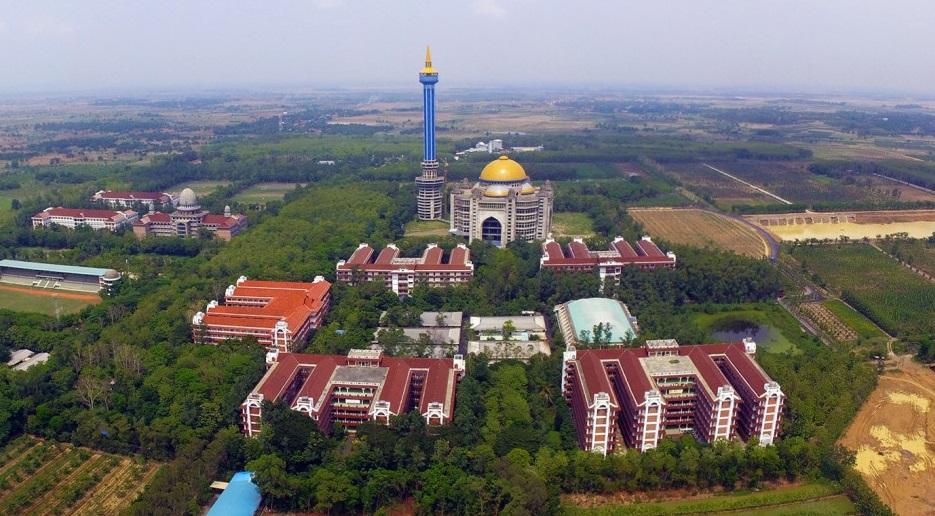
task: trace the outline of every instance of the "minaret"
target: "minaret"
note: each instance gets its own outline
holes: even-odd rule
[[[418,189],[418,220],[440,220],[442,216],[442,193],[446,179],[438,176],[438,163],[435,152],[435,85],[438,81],[438,72],[432,67],[430,50],[427,46],[426,53],[425,66],[419,73],[419,80],[423,86],[424,152],[421,164],[421,175],[415,179]]]

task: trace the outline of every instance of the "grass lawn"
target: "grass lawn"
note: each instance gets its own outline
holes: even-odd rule
[[[55,300],[47,290],[38,291],[34,294],[8,290],[0,286],[0,309],[24,312],[36,312],[55,316]],[[58,297],[57,302],[63,314],[75,313],[92,303],[89,299],[73,299],[66,297],[69,293],[63,291]]]
[[[863,339],[882,338],[887,336],[869,320],[842,301],[835,299],[828,299],[823,302],[826,308],[842,321],[846,325],[852,329]]]
[[[594,235],[592,220],[586,213],[567,212],[557,212],[553,214],[553,224],[552,231],[554,237],[587,237]]]
[[[201,196],[210,194],[220,187],[230,185],[231,181],[191,181],[171,187],[168,191],[175,192],[181,192],[183,189],[188,188],[192,189],[196,195]]]
[[[450,227],[449,223],[444,221],[420,221],[416,220],[406,224],[405,233],[405,237],[443,236],[448,236]]]
[[[594,515],[624,514],[638,516],[709,514],[779,515],[796,515],[809,514],[834,515],[855,514],[856,510],[852,503],[835,488],[821,484],[804,484],[754,492],[741,492],[727,493],[709,498],[690,500],[672,500],[668,501],[605,506],[591,509],[569,508],[571,513]]]
[[[234,201],[244,203],[264,203],[277,200],[282,200],[286,193],[295,189],[296,183],[284,183],[271,182],[267,183],[261,183],[254,185],[240,193],[233,198]]]

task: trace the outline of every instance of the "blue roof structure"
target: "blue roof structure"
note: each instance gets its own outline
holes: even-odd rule
[[[610,324],[611,334],[609,343],[621,343],[626,341],[628,334],[630,338],[635,337],[636,333],[631,324],[627,313],[625,313],[621,303],[615,300],[602,298],[589,298],[572,301],[566,304],[575,331],[579,332],[583,330],[591,332],[598,323],[605,325]]]
[[[75,266],[51,264],[4,259],[0,261],[0,267],[29,270],[62,274],[72,274],[98,276],[103,276],[109,269]]]
[[[226,488],[208,512],[206,516],[253,516],[261,504],[261,496],[258,486],[252,482],[252,472],[244,471],[234,474]]]

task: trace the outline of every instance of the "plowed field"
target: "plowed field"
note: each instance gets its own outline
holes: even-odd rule
[[[629,215],[642,224],[647,234],[669,242],[703,248],[731,250],[736,253],[760,258],[769,256],[769,245],[756,231],[735,219],[707,211],[691,209],[651,208],[649,209],[632,209],[628,211]]]

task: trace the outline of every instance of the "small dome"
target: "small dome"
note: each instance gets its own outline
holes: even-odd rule
[[[194,191],[189,188],[185,188],[181,193],[179,199],[179,206],[184,207],[193,207],[198,205],[198,201],[197,196]]]
[[[495,184],[487,187],[485,191],[484,195],[490,197],[505,197],[509,195],[510,189],[507,185]]]
[[[113,269],[107,269],[102,277],[106,280],[116,280],[120,279],[121,276],[118,271],[117,271]]]
[[[535,193],[535,188],[528,182],[527,182],[522,185],[522,188],[521,193],[524,194],[528,194]]]
[[[501,182],[517,182],[522,181],[528,178],[525,171],[521,165],[505,156],[502,156],[498,159],[493,161],[484,168],[480,176],[480,180],[484,181]]]

